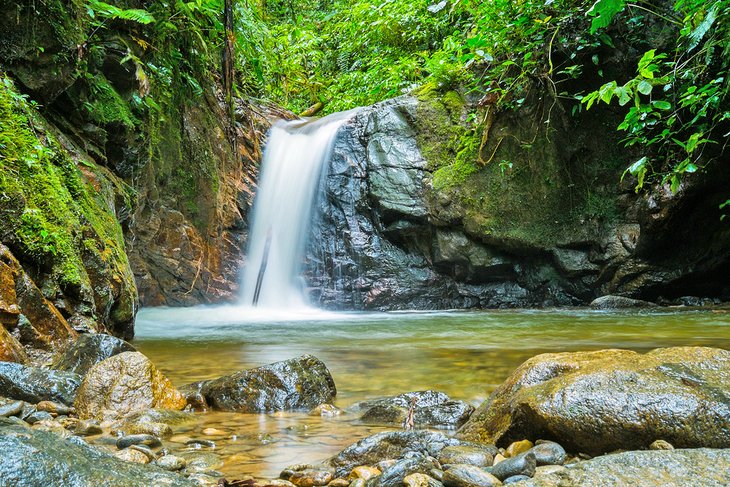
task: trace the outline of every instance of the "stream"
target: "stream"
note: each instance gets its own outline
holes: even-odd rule
[[[145,308],[138,313],[134,346],[148,357],[178,386],[310,353],[323,360],[334,377],[338,392],[336,405],[344,410],[356,401],[415,390],[434,389],[478,406],[521,362],[539,353],[616,348],[644,351],[665,346],[709,346],[730,349],[730,309],[611,312],[583,310],[534,310],[359,313],[339,313],[314,310],[302,313],[274,313],[270,311],[226,306],[220,307],[168,308]],[[300,413],[252,414],[211,412],[195,414],[195,420],[174,427],[173,445],[196,437],[216,441],[214,452],[222,458],[215,468],[231,479],[249,475],[259,478],[275,478],[286,465],[321,461],[362,437],[394,427],[364,424],[346,414],[331,419]],[[202,433],[208,427],[219,431]]]

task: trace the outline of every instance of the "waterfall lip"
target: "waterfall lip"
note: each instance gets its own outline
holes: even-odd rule
[[[303,117],[292,120],[279,119],[273,125],[280,128],[290,133],[298,132],[299,133],[310,134],[327,125],[333,123],[342,123],[346,122],[352,118],[364,108],[358,107],[345,111],[332,113],[323,117]]]

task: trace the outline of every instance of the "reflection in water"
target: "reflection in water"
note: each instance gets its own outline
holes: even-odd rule
[[[539,353],[610,348],[628,348],[640,351],[666,346],[700,345],[730,348],[730,314],[722,310],[710,311],[609,313],[586,311],[527,311],[400,313],[335,313],[312,310],[308,315],[257,313],[249,309],[242,318],[241,309],[233,306],[143,310],[138,314],[136,347],[150,358],[177,386],[309,353],[325,361],[338,386],[337,406],[344,408],[358,400],[414,390],[434,389],[477,405],[523,361]],[[211,436],[226,461],[220,470],[231,478],[249,474],[261,477],[275,477],[287,464],[320,461],[357,439],[385,428],[360,424],[350,417],[329,418],[309,417],[306,413],[264,414],[209,413],[197,415],[194,423],[175,428],[182,438],[201,437],[203,428],[215,427],[226,431],[222,437]]]

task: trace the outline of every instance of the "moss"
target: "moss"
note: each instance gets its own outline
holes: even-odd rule
[[[84,106],[88,113],[91,121],[101,125],[115,124],[120,124],[131,129],[140,123],[133,114],[128,103],[124,101],[120,95],[102,74],[96,74],[86,76],[89,87],[89,92],[88,101],[84,102]]]

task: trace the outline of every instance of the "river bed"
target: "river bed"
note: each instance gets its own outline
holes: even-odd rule
[[[582,310],[534,310],[361,313],[339,313],[310,310],[294,313],[262,311],[231,307],[147,308],[138,313],[134,346],[146,355],[178,386],[309,353],[324,361],[334,378],[338,391],[336,405],[344,409],[359,400],[417,390],[434,389],[478,406],[521,362],[539,353],[614,348],[646,351],[657,347],[699,345],[730,349],[730,313],[727,309],[614,312]],[[230,478],[252,475],[258,478],[273,478],[288,464],[319,462],[366,435],[390,428],[379,425],[367,425],[348,415],[332,418],[313,417],[303,413],[250,414],[211,412],[196,414],[195,421],[174,427],[173,446],[192,438],[204,438],[216,441],[215,453],[223,459],[215,468]],[[217,428],[219,433],[204,435],[205,428]]]

